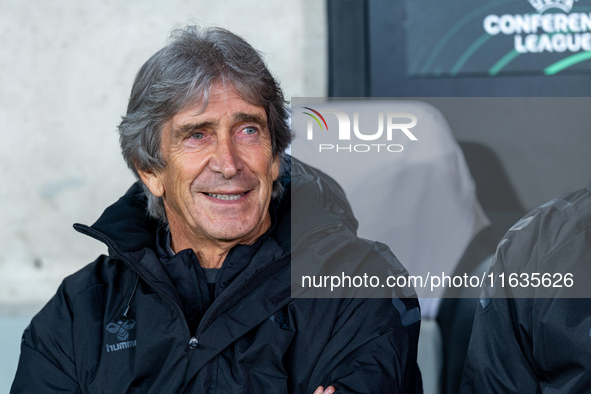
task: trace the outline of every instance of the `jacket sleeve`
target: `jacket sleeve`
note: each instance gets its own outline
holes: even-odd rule
[[[22,337],[21,350],[16,376],[11,389],[10,394],[31,393],[37,394],[52,393],[81,393],[76,377],[73,346],[72,327],[73,322],[71,305],[65,290],[65,286],[63,282],[57,293],[39,313],[32,319],[31,323],[26,329]]]
[[[324,382],[324,387],[331,385],[336,388],[338,394],[353,393],[417,393],[422,392],[420,372],[416,362],[418,338],[420,325],[420,310],[416,299],[359,299],[351,300],[341,317],[345,321],[337,322],[336,329],[315,368],[318,373],[325,373],[318,381]]]
[[[524,316],[531,307],[532,299],[493,298],[495,299],[482,299],[478,306],[463,375],[460,393],[539,393],[540,391],[536,374],[531,341],[527,333],[527,321],[532,320]]]
[[[460,391],[462,394],[471,393],[540,393],[539,382],[533,348],[533,329],[535,324],[534,307],[535,288],[531,286],[511,286],[508,281],[501,282],[497,280],[494,286],[487,284],[476,310],[474,323],[464,369]],[[545,259],[548,242],[540,241],[540,237],[543,233],[542,216],[537,208],[515,224],[505,235],[498,245],[490,271],[494,278],[499,278],[502,273],[506,279],[512,275],[538,271],[539,263]]]

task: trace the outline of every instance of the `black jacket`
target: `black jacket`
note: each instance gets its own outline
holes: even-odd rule
[[[545,204],[531,212],[509,230],[499,245],[491,272],[495,274],[527,273],[531,283],[531,273],[552,273],[550,287],[528,285],[512,287],[505,284],[505,288],[495,287],[494,294],[488,289],[489,297],[482,298],[477,310],[463,376],[461,393],[589,393],[591,389],[591,303],[589,299],[589,273],[591,269],[591,183],[587,188],[574,192]],[[564,281],[556,273],[564,274],[572,272],[574,284],[586,287],[587,298],[562,298],[575,287],[567,288]]]
[[[105,243],[110,252],[64,280],[57,293],[33,320],[23,335],[20,359],[12,393],[228,393],[312,393],[317,386],[335,385],[341,393],[420,393],[420,375],[416,363],[419,323],[417,299],[340,299],[290,298],[290,262],[302,259],[343,259],[361,249],[367,251],[364,258],[384,265],[383,247],[352,236],[357,225],[342,191],[329,177],[294,160],[291,180],[288,172],[281,179],[286,190],[276,207],[276,221],[274,233],[206,309],[194,332],[190,332],[178,295],[155,252],[156,223],[147,217],[145,197],[137,185],[107,210],[93,226],[74,225],[77,230]],[[293,194],[310,200],[305,203],[314,215],[303,228],[292,229],[290,198]],[[187,250],[179,253],[184,260],[194,259],[194,252]],[[350,242],[326,242],[334,239],[342,239],[344,233]],[[323,244],[322,255],[318,254],[317,244]]]

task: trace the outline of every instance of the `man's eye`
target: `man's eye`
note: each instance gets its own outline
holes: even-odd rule
[[[257,129],[253,127],[246,127],[244,130],[245,133],[251,135],[257,133]]]
[[[202,139],[204,137],[203,133],[195,133],[191,135],[191,138],[194,139]]]

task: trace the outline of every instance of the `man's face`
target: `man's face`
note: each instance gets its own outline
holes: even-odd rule
[[[155,191],[148,185],[154,194],[163,196],[168,219],[174,234],[175,227],[190,234],[179,234],[183,237],[222,241],[237,241],[241,243],[253,243],[270,225],[269,207],[273,182],[279,175],[279,158],[273,156],[270,133],[264,108],[250,104],[241,98],[234,88],[216,84],[211,87],[209,103],[205,111],[201,113],[199,106],[186,109],[175,115],[163,128],[161,144],[166,167],[154,175]]]

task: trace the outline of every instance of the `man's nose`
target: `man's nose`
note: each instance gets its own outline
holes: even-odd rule
[[[235,147],[231,138],[225,136],[218,139],[215,146],[215,151],[210,161],[210,167],[212,171],[220,173],[225,179],[229,179],[235,176],[238,171],[242,169],[242,162]]]

